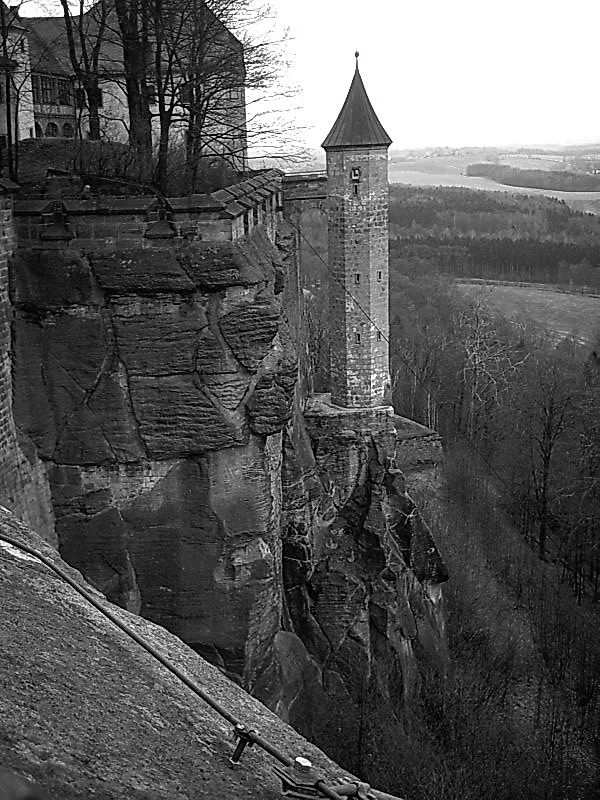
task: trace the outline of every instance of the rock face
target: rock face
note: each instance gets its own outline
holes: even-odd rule
[[[256,687],[256,691],[308,738],[319,743],[349,769],[355,769],[368,780],[390,781],[390,764],[396,763],[405,733],[404,722],[418,693],[421,670],[433,668],[442,676],[448,667],[440,587],[448,574],[430,533],[406,490],[404,474],[394,465],[400,442],[397,429],[406,434],[405,421],[394,416],[391,408],[344,410],[331,406],[326,395],[308,401],[304,415],[296,415],[284,434],[283,499],[283,568],[286,608],[294,636],[279,634],[274,649],[279,680]],[[331,739],[332,723],[338,735]]]
[[[48,475],[60,554],[113,602],[167,628],[338,759],[344,767],[389,787],[389,765],[396,762],[405,732],[403,725],[424,670],[447,668],[439,584],[447,577],[441,558],[406,489],[402,470],[412,469],[411,484],[424,488],[434,475],[440,447],[435,434],[382,408],[344,412],[318,396],[307,399],[310,383],[298,277],[295,234],[282,226],[276,248],[258,227],[236,242],[182,243],[144,250],[21,250],[13,265],[13,364],[16,421]]]
[[[279,629],[281,595],[279,526],[281,431],[291,416],[297,357],[281,308],[281,255],[259,228],[250,237],[233,242],[188,244],[136,251],[23,250],[13,264],[13,352],[16,424],[33,442],[49,476],[60,553],[110,599],[165,625],[239,679],[256,668],[251,655],[261,660],[265,644]]]
[[[194,695],[174,676],[37,559],[0,540],[0,638],[0,701],[3,719],[0,734],[0,798],[12,800],[25,796],[14,791],[23,779],[37,784],[36,797],[69,800],[92,797],[102,800],[166,800],[207,797],[272,799],[281,798],[281,783],[273,773],[274,760],[258,747],[247,748],[238,767],[228,762],[234,747],[231,725]],[[347,775],[324,754],[168,632],[142,618],[112,606],[112,611],[244,724],[255,729],[286,755],[308,757],[325,780],[333,782]],[[72,579],[85,586],[80,574],[63,563],[54,550],[5,511],[0,511],[0,532],[31,547],[68,572]],[[375,800],[394,800],[374,791]]]

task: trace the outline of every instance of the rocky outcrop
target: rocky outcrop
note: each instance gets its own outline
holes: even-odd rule
[[[231,725],[189,690],[186,686],[39,560],[0,540],[0,639],[0,702],[3,720],[0,735],[0,797],[14,800],[19,797],[114,800],[166,800],[202,797],[280,799],[282,784],[273,771],[276,761],[257,746],[247,748],[237,767],[228,762],[235,745]],[[114,614],[249,728],[253,728],[287,756],[309,758],[324,780],[334,783],[348,775],[329,758],[163,628],[104,602]],[[48,545],[4,511],[0,509],[0,537],[6,534],[41,553],[85,588],[81,575],[66,565]],[[31,784],[36,782],[36,794],[17,793]],[[375,800],[394,800],[372,790]]]
[[[279,634],[274,650],[279,679],[254,689],[307,737],[325,746],[346,768],[355,769],[370,780],[394,781],[390,764],[399,765],[406,721],[418,696],[421,672],[433,669],[442,677],[448,667],[440,586],[449,576],[430,532],[406,490],[404,475],[394,464],[406,423],[387,408],[349,411],[330,406],[327,397],[314,397],[286,429],[284,440],[283,570],[289,627],[294,634]],[[435,461],[438,448],[429,446],[429,461]],[[338,733],[331,739],[331,724]],[[424,428],[422,437],[432,436]]]
[[[282,264],[277,250],[258,227],[251,236],[231,242],[199,242],[140,250],[21,250],[13,265],[13,358],[17,425],[32,441],[49,474],[60,552],[111,600],[160,622],[242,681],[279,628],[281,593],[279,528],[281,432],[291,415],[296,372],[296,352],[281,309]]]

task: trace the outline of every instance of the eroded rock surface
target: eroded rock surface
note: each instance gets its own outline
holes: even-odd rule
[[[43,797],[70,800],[93,797],[99,800],[167,800],[204,797],[273,800],[281,797],[281,783],[273,773],[274,760],[258,747],[247,748],[239,767],[228,762],[235,746],[229,724],[41,562],[0,540],[0,704],[3,710],[0,731],[0,794],[23,780],[34,781]],[[110,610],[246,725],[257,730],[277,748],[291,757],[309,757],[324,779],[332,782],[346,775],[333,761],[163,628],[113,606]],[[0,532],[32,547],[68,572],[76,582],[85,585],[80,575],[61,560],[52,548],[8,514],[0,510]],[[375,791],[376,800],[394,800]]]
[[[281,254],[259,228],[250,237],[232,242],[191,244],[133,251],[21,251],[13,264],[13,356],[16,424],[30,439],[46,467],[52,493],[60,552],[110,599],[165,625],[239,679],[257,670],[281,623],[280,486],[281,432],[291,416],[297,369],[295,348],[282,312]]]
[[[399,442],[395,423],[402,431],[403,426],[390,409],[342,411],[317,398],[310,400],[304,415],[296,415],[284,433],[284,457],[283,572],[290,633],[278,635],[274,647],[273,677],[258,684],[254,690],[311,740],[322,744],[346,767],[356,769],[368,779],[399,780],[390,766],[399,762],[398,752],[406,735],[406,721],[417,698],[422,672],[433,669],[441,677],[448,666],[440,586],[449,576],[430,532],[406,490],[404,474],[394,465]],[[429,448],[430,458],[435,459],[436,448]],[[338,734],[331,740],[331,725]]]

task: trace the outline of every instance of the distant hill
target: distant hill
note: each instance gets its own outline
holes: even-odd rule
[[[531,188],[573,192],[585,192],[600,191],[600,175],[582,172],[560,171],[532,169],[522,169],[501,164],[480,163],[467,165],[466,175],[474,177],[486,177],[504,185]]]
[[[500,192],[484,192],[455,187],[392,185],[390,195],[390,261],[394,268],[407,275],[440,272],[466,278],[533,282],[571,287],[586,287],[600,290],[600,217],[575,211],[564,202],[542,195],[530,196]]]

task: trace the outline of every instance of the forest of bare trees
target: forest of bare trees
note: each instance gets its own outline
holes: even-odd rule
[[[517,280],[531,267],[526,246],[519,250],[519,236],[525,226],[533,242],[552,244],[553,235],[566,244],[597,247],[600,220],[573,213],[561,204],[541,198],[502,198],[458,189],[463,199],[452,207],[452,190],[424,190],[407,189],[416,214],[392,199],[392,218],[399,222],[397,246],[391,249],[391,352],[395,410],[442,432],[446,451],[444,502],[440,505],[422,497],[452,577],[446,592],[450,644],[456,668],[444,689],[429,688],[425,701],[446,717],[434,738],[441,755],[437,777],[444,797],[591,798],[597,796],[600,749],[600,645],[597,634],[600,617],[600,326],[594,341],[583,344],[568,336],[559,343],[539,327],[506,319],[481,296],[460,294],[448,272],[461,275],[460,257],[452,270],[440,270],[440,246],[416,253],[408,249],[409,239],[418,246],[446,216],[445,244],[456,248],[462,236],[501,245],[503,238],[515,243]],[[488,259],[462,263],[466,276],[496,277]],[[587,264],[593,278],[600,271],[596,262]],[[427,797],[425,786],[416,785],[416,794]],[[467,225],[470,233],[457,233],[458,225]]]

